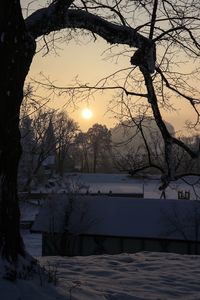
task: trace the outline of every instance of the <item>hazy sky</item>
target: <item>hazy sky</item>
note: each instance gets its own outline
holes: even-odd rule
[[[54,80],[57,85],[62,86],[69,86],[73,82],[77,74],[81,82],[90,84],[94,84],[103,77],[106,76],[122,67],[129,67],[129,59],[127,58],[122,59],[119,64],[109,61],[105,61],[102,56],[102,53],[108,46],[102,39],[101,40],[84,45],[85,44],[78,44],[72,41],[70,41],[68,45],[61,44],[62,50],[59,50],[59,56],[52,53],[43,57],[40,53],[35,56],[29,75],[34,78],[38,78],[38,74],[42,72],[47,76]],[[111,113],[107,113],[107,104],[112,98],[112,94],[109,92],[104,92],[103,94],[99,93],[94,96],[91,96],[86,102],[86,100],[81,103],[77,104],[77,108],[74,112],[74,106],[66,107],[66,109],[70,115],[78,121],[82,129],[85,130],[96,122],[105,124],[109,127],[114,125],[115,121]],[[81,110],[88,105],[92,109],[94,116],[89,120],[84,120],[81,116]],[[59,107],[66,102],[64,95],[54,100],[53,107]]]
[[[38,53],[35,57],[30,70],[29,76],[38,79],[41,71],[44,75],[49,77],[56,82],[57,85],[63,85],[67,86],[72,83],[73,79],[78,75],[81,82],[94,84],[103,77],[107,76],[118,69],[123,68],[130,67],[129,57],[121,57],[117,64],[115,60],[105,60],[106,56],[101,54],[110,46],[101,39],[94,42],[86,43],[87,38],[82,38],[78,44],[72,40],[67,44],[57,44],[62,49],[58,51],[58,55],[51,53],[45,56],[44,57],[42,52]],[[88,102],[80,103],[75,111],[72,107],[67,106],[66,109],[69,115],[77,121],[80,125],[82,130],[87,130],[90,126],[96,122],[105,124],[109,127],[113,127],[116,122],[112,113],[107,111],[109,102],[112,98],[112,94],[107,92],[88,98]],[[184,121],[192,116],[192,112],[189,105],[185,104],[175,112],[165,112],[164,115],[165,120],[171,123],[175,128],[177,130],[183,129]],[[81,110],[88,105],[92,109],[94,116],[89,120],[84,120],[81,115]],[[54,101],[51,105],[57,108],[61,107],[66,101],[64,96],[54,100]],[[22,3],[27,3],[27,1],[22,1]]]

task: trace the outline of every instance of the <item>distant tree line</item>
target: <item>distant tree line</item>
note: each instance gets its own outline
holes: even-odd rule
[[[121,122],[110,130],[105,125],[99,124],[95,124],[85,132],[81,131],[77,122],[70,118],[66,112],[49,108],[45,105],[39,105],[36,100],[30,105],[30,99],[27,107],[26,96],[21,113],[20,127],[23,152],[20,164],[19,175],[20,190],[29,190],[38,183],[46,182],[51,176],[56,175],[63,177],[66,172],[84,172],[88,173],[105,172],[126,172],[133,175],[157,174],[163,175],[166,167],[164,156],[164,146],[160,134],[155,125],[155,121],[151,117],[136,118],[140,128],[131,119],[127,122]],[[200,166],[200,161],[192,159],[184,150],[178,147],[174,149],[174,158],[176,173],[197,173]],[[197,147],[198,141],[198,136],[194,136],[190,137],[182,137],[185,143],[192,148]],[[169,124],[167,124],[171,131],[174,135],[174,128]]]
[[[36,108],[31,107],[27,108],[26,99],[21,114],[20,126],[21,136],[21,141],[23,149],[23,154],[20,162],[19,175],[19,179],[20,189],[25,190],[29,190],[34,183],[41,182],[55,174],[62,177],[65,172],[75,171],[86,172],[108,172],[111,165],[110,161],[111,155],[111,133],[105,125],[95,124],[86,132],[82,132],[79,127],[78,123],[68,116],[67,111],[58,111],[55,109],[51,109],[44,105]]]
[[[128,172],[132,175],[143,174],[160,174],[161,176],[166,173],[167,163],[165,159],[165,147],[159,131],[156,126],[155,120],[151,117],[145,115],[130,118],[124,122],[120,122],[112,131],[112,141],[114,146],[112,151],[113,157],[113,161],[117,169]],[[174,145],[172,154],[173,158],[173,167],[177,176],[192,175],[197,175],[200,167],[200,159],[192,158],[184,149]],[[185,144],[193,150],[197,148],[199,144],[199,136],[197,131],[195,131],[189,136],[182,135],[177,138],[184,141]],[[175,136],[175,132],[173,126],[165,121],[165,123],[172,136]]]

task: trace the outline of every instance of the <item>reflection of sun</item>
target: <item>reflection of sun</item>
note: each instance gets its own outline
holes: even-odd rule
[[[82,117],[85,119],[90,119],[91,118],[93,114],[91,109],[89,108],[84,108],[82,111]]]

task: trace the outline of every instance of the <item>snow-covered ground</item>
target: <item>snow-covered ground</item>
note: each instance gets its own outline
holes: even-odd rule
[[[67,192],[71,190],[79,191],[84,193],[88,191],[90,193],[108,193],[112,190],[112,193],[140,193],[144,194],[144,198],[160,198],[161,194],[161,191],[159,191],[160,181],[158,176],[151,176],[143,178],[135,178],[131,177],[127,174],[103,174],[72,173],[68,173],[62,178],[57,177],[51,178],[47,184],[42,186],[38,185],[34,192],[39,193],[60,193]],[[178,199],[178,191],[186,191],[190,193],[190,199],[200,199],[200,183],[196,184],[194,189],[193,183],[194,184],[199,181],[199,177],[189,176],[184,180],[179,180],[173,183],[165,190],[166,198],[171,199]],[[189,184],[185,183],[188,182]]]
[[[0,279],[0,300],[108,300],[172,300],[176,299],[185,300],[200,300],[200,256],[194,256],[165,253],[159,253],[143,252],[134,254],[106,255],[82,257],[40,257],[41,253],[41,235],[31,234],[27,230],[23,230],[22,233],[28,251],[33,255],[38,257],[40,264],[46,266],[46,274],[44,277],[40,270],[34,276],[25,280],[19,280],[12,282]],[[160,193],[158,190],[159,180],[133,179],[123,175],[109,175],[101,174],[96,176],[86,175],[77,177],[77,175],[71,176],[73,182],[79,182],[89,188],[91,192],[97,192],[99,189],[102,193],[106,193],[112,190],[115,192],[120,192],[139,193],[144,191],[145,198],[160,198]],[[196,199],[193,188],[182,182],[178,182],[166,190],[166,195],[168,199],[177,199],[177,194],[178,190],[186,190],[191,192],[191,199]],[[38,208],[29,211],[29,207],[25,205],[22,209],[23,220],[33,219]],[[62,191],[64,184],[61,182],[58,188],[55,184],[51,191],[57,192]],[[54,282],[48,283],[48,278]],[[2,262],[0,262],[0,270],[2,266]],[[43,192],[49,191],[44,189]]]
[[[110,256],[106,255],[82,257],[47,257],[39,259],[41,264],[46,266],[49,276],[57,284],[49,283],[39,271],[32,279],[20,280],[14,283],[0,279],[0,299],[3,300],[98,300],[170,300],[178,299],[185,300],[200,300],[200,286],[199,282],[200,274],[200,256],[192,256],[162,253],[153,253],[143,252],[134,254],[125,254]]]
[[[31,233],[30,232],[27,228],[26,230],[21,230],[21,232],[26,248],[27,251],[33,256],[37,257],[42,255],[42,236],[41,234],[33,233],[35,234]]]

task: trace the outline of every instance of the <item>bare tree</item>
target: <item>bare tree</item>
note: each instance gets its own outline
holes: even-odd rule
[[[22,188],[24,190],[30,190],[32,181],[37,177],[39,172],[44,165],[47,160],[50,156],[55,158],[56,154],[56,139],[54,134],[54,130],[52,120],[57,111],[49,109],[45,107],[41,107],[43,108],[38,108],[36,112],[29,117],[23,117],[20,123],[22,140],[23,153],[20,165],[19,176],[21,179],[26,178]],[[29,126],[23,126],[28,122]]]
[[[66,163],[69,158],[71,149],[74,143],[74,139],[78,129],[77,123],[68,117],[67,113],[63,111],[58,111],[54,109],[50,109],[43,105],[41,107],[37,107],[34,112],[34,107],[26,108],[26,102],[23,106],[23,111],[27,113],[21,118],[20,125],[23,154],[20,162],[19,177],[20,182],[22,182],[21,187],[24,191],[30,191],[32,181],[38,182],[41,178],[40,173],[44,175],[45,169],[49,176],[54,173],[58,173],[62,176],[64,171],[66,168]]]
[[[170,2],[166,0],[158,1],[159,0],[149,1],[144,0],[131,2],[123,1],[118,2],[114,1],[88,1],[86,6],[88,11],[100,11],[105,8],[105,18],[113,18],[118,19],[124,27],[128,26],[137,30],[142,36],[147,38],[150,44],[145,43],[139,47],[135,46],[138,49],[133,53],[132,49],[125,47],[117,52],[113,45],[109,49],[109,54],[111,57],[123,55],[129,56],[133,67],[120,70],[100,80],[94,85],[83,84],[77,83],[77,87],[59,87],[47,81],[46,87],[56,91],[57,87],[61,93],[70,93],[71,98],[78,98],[85,97],[106,89],[118,91],[119,107],[123,117],[124,108],[131,111],[134,106],[148,108],[150,116],[154,118],[159,129],[164,144],[165,168],[163,171],[162,182],[160,189],[165,189],[170,182],[179,178],[182,174],[177,174],[175,167],[173,154],[175,148],[179,147],[193,159],[199,158],[199,142],[196,148],[190,147],[184,141],[172,134],[167,127],[162,114],[162,109],[173,111],[177,105],[185,104],[193,110],[194,115],[193,119],[187,122],[188,128],[194,127],[198,127],[199,123],[199,71],[198,62],[200,45],[198,41],[198,34],[200,27],[200,6],[198,1],[176,1]],[[147,167],[152,167],[151,160]],[[137,18],[137,15],[143,16],[143,18]],[[184,175],[188,175],[187,171]]]
[[[66,112],[62,111],[55,115],[54,122],[54,131],[56,142],[56,172],[62,176],[63,176],[64,172],[65,169],[66,171],[66,165],[67,161],[69,164],[69,159],[73,148],[76,135],[78,133],[79,129],[78,130],[78,125],[73,119],[69,118],[69,117]]]

